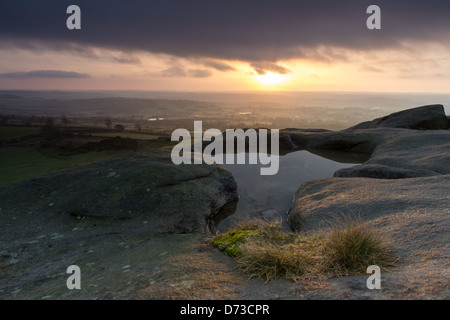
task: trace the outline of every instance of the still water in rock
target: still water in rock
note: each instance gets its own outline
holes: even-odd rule
[[[287,212],[291,204],[294,195],[302,183],[309,180],[333,176],[334,172],[342,168],[348,168],[363,162],[361,155],[332,153],[325,154],[328,158],[323,157],[304,150],[289,153],[280,157],[279,170],[277,174],[272,176],[259,175],[261,165],[239,164],[226,164],[220,165],[231,171],[236,181],[240,197],[237,202],[229,204],[213,222],[217,232],[225,232],[234,226],[236,222],[253,218],[274,219],[282,219],[284,227],[288,229],[287,218]]]

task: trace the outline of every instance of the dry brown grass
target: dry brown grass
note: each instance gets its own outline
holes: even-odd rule
[[[281,222],[271,222],[251,221],[248,226],[242,224],[237,228],[215,238],[212,243],[226,252],[226,244],[233,248],[233,252],[240,269],[252,277],[262,278],[269,281],[275,278],[283,278],[295,281],[308,278],[322,278],[347,275],[365,274],[368,265],[377,265],[385,271],[393,266],[396,260],[390,245],[386,243],[381,235],[364,224],[356,220],[348,220],[334,226],[329,234],[318,234],[307,236],[281,230]]]
[[[364,274],[368,266],[373,265],[378,265],[383,271],[387,271],[393,268],[397,259],[392,248],[392,244],[387,241],[381,233],[358,220],[352,219],[346,219],[342,223],[338,223],[333,226],[327,240],[324,256],[326,257],[324,264],[335,276],[348,275],[353,275]]]

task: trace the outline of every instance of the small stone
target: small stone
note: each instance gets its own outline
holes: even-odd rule
[[[20,288],[16,288],[15,290],[10,293],[14,295],[15,295],[19,293],[21,290]]]
[[[116,174],[115,172],[112,172],[108,174],[107,177],[108,178],[114,177]]]
[[[51,237],[52,241],[53,240],[59,239],[64,237],[64,235],[56,233],[53,233]]]

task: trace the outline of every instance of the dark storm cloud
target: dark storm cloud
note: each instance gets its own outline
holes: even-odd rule
[[[88,74],[80,73],[71,71],[51,70],[34,70],[36,71],[22,72],[18,72],[4,73],[0,74],[0,78],[17,78],[21,79],[30,78],[88,78],[91,76]]]
[[[300,1],[230,0],[202,1],[196,0],[148,1],[116,0],[76,1],[54,0],[26,1],[2,0],[0,4],[0,46],[43,47],[65,50],[75,50],[81,46],[120,50],[125,52],[142,51],[167,54],[192,59],[240,60],[255,64],[302,57],[319,59],[321,55],[316,48],[335,47],[357,50],[400,47],[405,41],[433,41],[448,44],[450,25],[450,1],[446,0],[369,0],[328,0]],[[370,30],[366,29],[367,7],[373,4],[380,5],[382,12],[382,30]],[[81,30],[67,30],[66,25],[66,7],[75,3],[81,7]],[[220,65],[210,67],[220,70]]]

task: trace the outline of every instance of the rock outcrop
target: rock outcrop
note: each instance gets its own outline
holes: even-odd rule
[[[288,213],[289,224],[295,230],[306,233],[328,228],[346,217],[354,217],[368,224],[383,234],[392,244],[400,258],[398,269],[384,276],[383,291],[378,294],[368,294],[364,285],[366,277],[354,277],[332,281],[334,287],[343,289],[350,285],[355,288],[351,295],[355,297],[359,295],[381,298],[412,299],[448,298],[450,292],[445,284],[450,278],[450,273],[447,267],[449,259],[448,244],[450,240],[449,218],[450,208],[448,201],[450,197],[450,132],[446,130],[436,130],[447,128],[441,106],[429,106],[404,111],[338,132],[315,134],[303,134],[292,132],[291,137],[294,142],[309,148],[333,149],[363,152],[369,155],[369,159],[361,165],[337,171],[333,177],[308,181],[298,189]],[[340,291],[336,288],[336,294],[340,296]]]
[[[322,185],[337,183],[337,177],[346,178],[340,182],[348,185],[350,191],[356,182],[353,178],[369,178],[365,183],[373,185],[375,196],[378,187],[374,179],[386,179],[390,180],[437,176],[434,183],[441,180],[442,186],[441,194],[444,198],[450,191],[447,179],[439,180],[441,176],[450,174],[450,132],[446,130],[425,130],[403,129],[399,127],[413,127],[424,121],[446,117],[441,106],[432,105],[398,112],[380,119],[339,132],[311,133],[303,133],[291,132],[291,138],[295,142],[311,149],[344,150],[369,154],[369,159],[361,165],[340,170],[335,173],[335,178],[321,179]],[[315,223],[307,223],[308,218],[315,215],[316,210],[309,207],[304,198],[310,194],[319,195],[321,199],[331,192],[312,191],[308,186],[315,182],[308,182],[299,189],[289,212],[289,220],[292,227],[297,230],[302,230],[307,226],[311,226]],[[383,184],[383,188],[394,188],[389,192],[395,195],[398,191],[393,187],[403,183],[407,187],[414,180],[404,180]],[[342,197],[343,204],[350,205],[353,195],[349,198]],[[323,200],[312,206],[324,208]],[[338,188],[335,193],[342,196],[344,188]],[[423,187],[425,194],[428,188],[425,183]],[[390,124],[396,128],[386,127]],[[383,199],[379,195],[378,200]]]
[[[409,129],[434,130],[447,129],[448,125],[448,120],[445,114],[444,107],[441,105],[429,105],[427,106],[419,107],[398,112],[389,115],[372,121],[364,122],[346,130],[366,129],[373,128],[404,128]]]
[[[0,189],[0,298],[7,299],[102,299],[129,298],[141,286],[149,281],[149,274],[171,255],[184,250],[203,239],[213,217],[220,212],[222,207],[237,198],[236,183],[230,172],[217,166],[199,165],[173,165],[169,151],[153,151],[126,155],[88,166],[23,182]],[[71,265],[79,265],[82,275],[82,290],[68,290],[66,268]]]
[[[112,221],[140,218],[148,220],[148,233],[181,233],[204,232],[207,228],[206,221],[219,212],[224,205],[238,198],[235,181],[230,172],[217,166],[199,165],[183,165],[177,166],[172,163],[169,152],[156,151],[154,152],[129,154],[85,167],[22,182],[0,190],[0,205],[3,217],[30,213],[34,216],[42,217],[41,223],[47,223],[44,219],[58,219],[62,216],[69,216],[77,218],[93,218]]]

